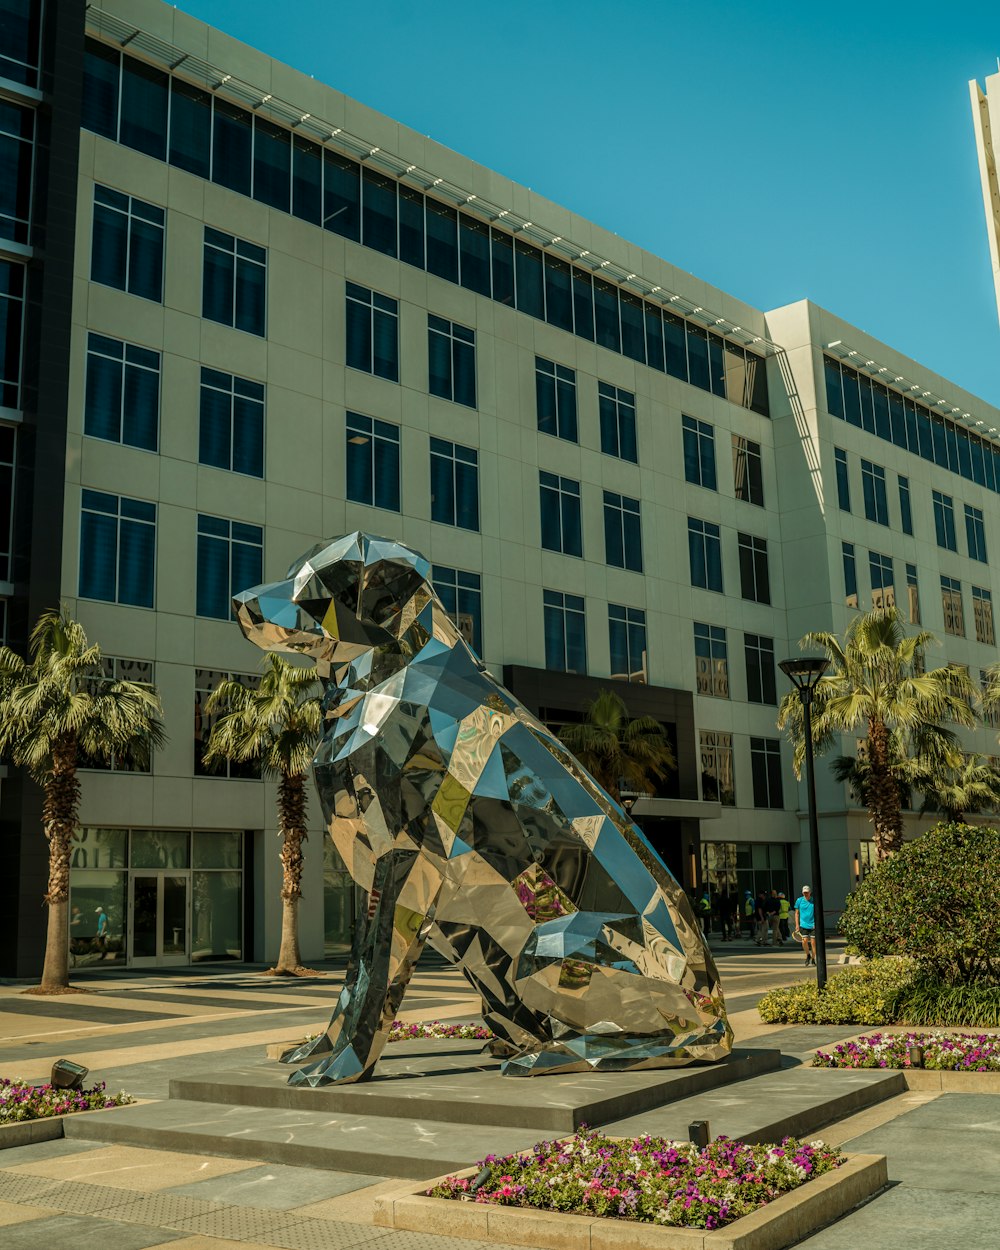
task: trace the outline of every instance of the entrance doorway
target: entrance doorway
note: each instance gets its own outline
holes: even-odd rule
[[[130,873],[129,912],[129,940],[128,961],[134,966],[169,965],[187,961],[189,953],[190,913],[190,873],[145,871]]]

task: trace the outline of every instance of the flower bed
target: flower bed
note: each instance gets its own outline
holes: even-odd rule
[[[811,1066],[827,1068],[873,1068],[912,1069],[908,1051],[911,1046],[923,1047],[923,1070],[1000,1073],[1000,1039],[997,1035],[934,1031],[935,1032],[873,1033],[834,1046],[831,1051],[816,1050]]]
[[[51,1084],[35,1085],[22,1081],[0,1078],[0,1125],[12,1124],[67,1115],[72,1113],[103,1109],[131,1104],[136,1100],[123,1091],[111,1096],[105,1094],[106,1084],[101,1082],[86,1090],[71,1090],[55,1088]]]
[[[398,1020],[392,1023],[388,1039],[389,1043],[421,1039],[476,1040],[489,1041],[495,1036],[487,1027],[469,1022],[448,1024],[439,1021],[421,1022],[406,1024]]]
[[[839,1167],[845,1158],[818,1141],[805,1144],[788,1137],[779,1145],[752,1145],[720,1137],[701,1149],[690,1143],[651,1137],[616,1139],[585,1129],[562,1141],[538,1143],[530,1152],[498,1158],[490,1155],[479,1166],[479,1176],[447,1177],[426,1191],[427,1197],[461,1199],[481,1203],[707,1230],[718,1229],[753,1212],[805,1182]]]

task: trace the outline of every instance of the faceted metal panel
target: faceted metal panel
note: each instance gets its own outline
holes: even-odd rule
[[[292,1054],[290,1062],[313,1061],[292,1075],[289,1083],[315,1086],[370,1078],[425,942],[459,967],[480,996],[505,1075],[665,1067],[725,1057],[733,1046],[718,975],[688,900],[644,836],[560,742],[485,670],[432,590],[429,561],[395,541],[357,532],[314,548],[293,565],[286,580],[245,591],[234,599],[241,629],[260,648],[310,656],[324,685],[325,732],[313,763],[327,828],[354,881],[368,894],[368,906],[358,923],[346,980],[327,1031]]]

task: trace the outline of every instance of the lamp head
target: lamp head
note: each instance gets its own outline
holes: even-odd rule
[[[778,663],[781,669],[797,689],[801,692],[811,692],[829,667],[830,661],[824,657],[813,657],[805,656],[792,659],[788,659]]]

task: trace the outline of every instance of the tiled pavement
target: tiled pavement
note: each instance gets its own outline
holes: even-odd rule
[[[478,1250],[481,1243],[443,1236],[379,1229],[371,1224],[372,1197],[401,1183],[379,1177],[68,1140],[0,1152],[0,1245],[5,1250],[135,1250],[168,1245],[177,1250],[249,1250],[279,1247],[295,1250]],[[326,1021],[342,971],[333,965],[320,976],[289,982],[246,969],[137,976],[124,972],[74,974],[74,981],[93,992],[63,999],[25,998],[16,986],[0,987],[0,1075],[40,1078],[61,1053],[83,1060],[96,1076],[146,1098],[163,1098],[169,1077],[215,1061],[228,1065],[259,1057],[265,1042],[300,1036]],[[882,1250],[996,1250],[1000,1245],[1000,1097],[909,1095],[872,1109],[822,1135],[852,1149],[887,1153],[893,1186],[879,1198],[800,1244],[808,1250],[856,1250],[872,1243]],[[752,1008],[761,990],[804,975],[795,952],[722,947],[718,950],[737,1036],[799,1056],[857,1030],[764,1028]],[[409,1018],[470,1018],[476,1005],[451,971],[434,965],[418,972],[405,1004]]]

